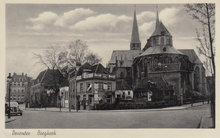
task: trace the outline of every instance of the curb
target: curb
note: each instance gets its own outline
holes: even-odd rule
[[[4,122],[7,123],[17,120],[16,119],[16,118],[12,119]]]
[[[64,112],[71,113],[88,113],[103,112],[139,112],[154,111],[166,111],[181,110],[188,109],[188,108],[200,106],[204,105],[206,104],[198,104],[200,105],[188,106],[179,106],[163,108],[153,109],[135,109],[131,110],[133,109],[123,110],[78,110],[78,112],[77,112],[74,110],[70,111],[72,112],[66,111],[61,111],[61,113],[66,113]],[[55,111],[57,110],[38,110],[30,109],[30,108],[27,110],[32,111],[43,111],[56,112],[60,112],[59,110]]]
[[[201,117],[201,120],[198,128],[202,128],[206,129],[213,128],[213,125],[212,120],[211,118],[211,123],[208,121],[210,121],[209,118],[210,120],[210,115],[205,115]]]

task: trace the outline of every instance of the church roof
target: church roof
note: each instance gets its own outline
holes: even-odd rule
[[[132,43],[140,43],[139,34],[137,21],[136,16],[136,11],[134,11],[133,27],[132,28],[131,42]]]
[[[116,60],[121,61],[123,61],[123,65],[122,63],[121,67],[131,67],[133,62],[133,59],[142,53],[142,50],[114,50],[112,53],[111,59],[110,59],[109,63],[116,63]]]
[[[155,29],[152,35],[150,36],[156,36],[161,35],[161,32],[163,32],[165,36],[166,35],[172,36],[171,35],[167,29],[161,21],[157,21]]]
[[[169,46],[161,47],[163,46],[152,46],[154,47],[150,47],[146,50],[140,55],[139,54],[139,58],[140,56],[144,56],[158,54],[179,54],[184,55],[184,54],[173,47]]]
[[[202,64],[201,60],[199,58],[195,52],[194,49],[178,49],[178,50],[188,56],[190,61],[193,63]]]

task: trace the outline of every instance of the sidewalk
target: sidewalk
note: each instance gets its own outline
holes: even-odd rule
[[[185,104],[187,105],[177,106],[163,108],[151,109],[130,109],[114,110],[78,110],[78,112],[83,112],[81,113],[90,112],[136,112],[153,111],[164,111],[168,110],[166,111],[175,110],[181,110],[186,109],[192,107],[192,105],[190,104]],[[60,112],[60,108],[52,107],[47,107],[49,108],[44,109],[46,108],[27,108],[24,110],[37,111],[49,111]],[[202,102],[198,103],[194,103],[193,106],[193,107],[196,106],[200,106],[208,103],[206,101],[204,104]],[[69,112],[69,108],[61,108],[61,112]],[[75,109],[71,109],[71,112],[76,112],[76,110]]]
[[[200,128],[214,128],[213,123],[213,118],[212,120],[211,115],[204,115],[201,120],[200,124]]]
[[[16,120],[16,118],[14,117],[7,118],[9,117],[7,116],[5,116],[5,123],[8,123]]]

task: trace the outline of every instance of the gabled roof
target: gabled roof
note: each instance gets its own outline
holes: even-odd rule
[[[90,63],[86,63],[82,65],[79,69],[77,75],[81,75],[84,74],[82,73],[86,71],[89,72],[94,73],[105,74],[109,74],[108,70],[101,64],[100,63],[92,65],[88,64]]]
[[[158,23],[157,23],[154,31],[152,35],[150,36],[156,36],[161,35],[161,32],[163,32],[165,36],[166,35],[172,36],[171,35],[167,29],[161,21]]]
[[[132,29],[131,42],[132,43],[140,43],[139,34],[137,21],[136,16],[136,9],[134,12],[133,26]]]
[[[116,63],[116,59],[118,61],[123,61],[121,67],[131,67],[133,62],[133,59],[142,53],[142,50],[114,50],[112,53],[111,59],[110,59],[109,63]]]
[[[195,52],[194,49],[178,49],[178,50],[188,56],[190,61],[193,63],[200,64],[202,64],[201,60],[199,58]]]
[[[138,57],[150,55],[159,54],[179,54],[184,55],[184,54],[173,47],[169,46],[161,47],[163,46],[153,46],[155,47],[150,47],[146,50],[140,55]]]
[[[49,69],[42,71],[37,77],[35,80],[35,84],[38,83],[44,83],[46,85],[51,85],[60,84],[67,85],[64,83],[67,83],[67,80],[64,79],[68,79],[63,77],[59,70],[56,70]]]

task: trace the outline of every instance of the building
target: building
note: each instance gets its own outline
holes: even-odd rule
[[[64,85],[62,84],[67,82],[67,78],[63,77],[59,70],[45,69],[47,70],[42,71],[33,82],[32,86],[31,87],[30,99],[31,107],[57,107],[59,98],[59,88],[63,86]]]
[[[179,105],[184,103],[183,102],[191,97],[194,90],[202,94],[203,88],[201,84],[205,83],[202,78],[204,77],[205,71],[202,64],[197,57],[195,61],[192,61],[192,57],[196,57],[195,53],[191,54],[187,52],[192,52],[192,50],[177,50],[173,45],[172,40],[172,36],[165,26],[159,19],[158,12],[157,12],[155,29],[153,33],[148,40],[143,50],[142,54],[138,56],[133,60],[132,71],[133,89],[135,98],[139,98],[144,95],[148,95],[149,91],[152,95],[152,101],[163,101],[170,102],[171,99],[177,101]]]
[[[61,104],[57,106],[61,106],[60,105],[62,106],[60,107],[69,108],[69,87],[67,86],[63,86],[65,87],[60,87],[59,90],[60,102],[59,100],[58,105],[59,103]]]
[[[11,87],[10,85],[11,91],[10,96],[12,101],[17,101],[19,103],[25,103],[27,107],[29,104],[29,100],[30,88],[30,84],[31,78],[27,76],[27,74],[22,73],[21,75],[14,73],[13,72],[12,78]],[[6,95],[7,99],[5,100],[8,100],[8,88],[7,91]]]
[[[113,75],[105,68],[100,64],[91,65],[88,63],[86,63],[80,67],[77,73],[77,77],[75,79],[75,75],[74,74],[70,80],[71,104],[71,105],[75,107],[75,85],[76,85],[77,101],[78,109],[94,109],[96,104],[110,104],[114,103],[115,97],[115,88],[116,90],[115,81],[115,75]],[[75,84],[75,80],[76,80],[76,84]]]
[[[133,91],[131,86],[130,86],[126,83],[125,82],[125,81],[120,82],[123,84],[116,85],[115,98],[122,100],[129,100],[133,99]]]
[[[107,68],[109,69],[110,73],[112,73],[116,75],[116,83],[117,87],[123,87],[121,86],[117,86],[122,84],[122,80],[124,85],[124,83],[128,83],[126,85],[132,86],[132,66],[134,58],[142,53],[141,47],[141,43],[139,38],[139,34],[137,21],[136,16],[136,11],[134,11],[134,14],[132,31],[130,45],[130,50],[114,50],[112,53],[112,55],[110,60],[108,63]]]
[[[191,78],[192,88],[194,91],[201,92],[203,96],[204,95],[209,95],[208,93],[207,86],[206,71],[203,65],[203,64],[195,52],[194,49],[177,49],[181,52],[188,56],[190,61],[194,64],[193,70],[194,70],[191,75]]]

